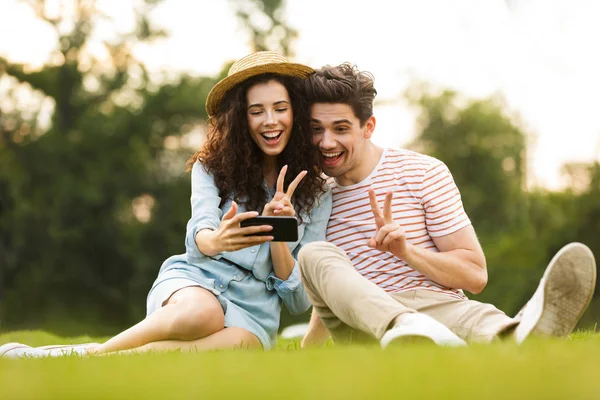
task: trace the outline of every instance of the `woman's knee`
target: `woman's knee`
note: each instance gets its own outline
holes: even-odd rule
[[[167,305],[172,308],[169,330],[169,338],[183,340],[193,340],[210,335],[224,328],[224,313],[222,308],[215,296],[210,293],[210,296],[181,296],[174,302]]]
[[[224,314],[219,304],[215,305],[211,304],[192,304],[180,303],[174,306],[169,335],[171,339],[189,340],[193,340],[210,335],[224,328]]]

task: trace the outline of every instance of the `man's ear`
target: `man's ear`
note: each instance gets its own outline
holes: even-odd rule
[[[363,129],[364,129],[363,133],[363,137],[369,140],[374,132],[376,124],[376,120],[374,116],[372,114],[367,120],[364,125]]]

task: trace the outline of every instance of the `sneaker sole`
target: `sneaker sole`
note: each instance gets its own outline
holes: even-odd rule
[[[382,348],[403,347],[415,345],[419,344],[438,345],[431,337],[423,335],[413,334],[408,334],[395,337],[388,341],[382,341],[381,346]]]
[[[441,346],[447,346],[454,347],[467,345],[464,341],[457,336],[449,329],[430,317],[423,314],[421,323],[415,325],[414,321],[409,325],[398,325],[387,331],[380,340],[381,347],[384,349],[393,344],[398,345],[414,343],[423,343],[428,341]]]
[[[82,343],[84,344],[63,345],[49,345],[36,347],[39,349],[46,350],[69,349],[85,347],[99,346],[101,344],[97,343]]]
[[[546,281],[544,288],[544,306],[541,314],[531,333],[536,335],[560,337],[564,337],[570,334],[585,311],[592,299],[596,282],[596,266],[593,254],[588,247],[580,243],[571,243],[560,250],[550,262],[550,266],[543,277]]]
[[[29,346],[19,343],[7,343],[5,344],[0,346],[0,357],[4,357],[7,353],[13,350],[20,348],[28,348]]]

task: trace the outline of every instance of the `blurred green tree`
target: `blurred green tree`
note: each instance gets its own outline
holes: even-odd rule
[[[299,33],[285,21],[284,10],[285,12],[285,0],[229,0],[244,28],[250,33],[251,39],[250,44],[253,51],[263,51],[267,50],[276,51],[288,56],[293,55],[293,44]]]
[[[502,99],[498,96],[481,100],[468,99],[451,90],[436,90],[425,84],[414,84],[406,93],[408,100],[418,111],[418,132],[415,140],[408,147],[436,157],[448,165],[461,192],[465,209],[472,221],[486,255],[489,276],[487,288],[480,294],[471,298],[494,304],[509,314],[515,314],[533,294],[548,263],[557,251],[568,242],[577,241],[587,244],[595,254],[600,254],[600,246],[597,238],[600,234],[600,168],[599,164],[570,164],[563,168],[571,184],[564,190],[556,193],[540,188],[529,191],[526,186],[526,150],[527,136],[518,117],[509,113]],[[581,322],[586,327],[599,318],[600,302],[596,300]]]
[[[195,77],[183,74],[152,75],[134,55],[135,46],[164,38],[167,33],[152,24],[151,14],[161,0],[146,0],[134,3],[135,25],[131,31],[108,40],[99,39],[98,30],[113,22],[98,9],[93,0],[79,0],[64,6],[59,14],[49,15],[47,2],[42,0],[24,1],[55,34],[57,44],[47,63],[37,70],[0,58],[0,77],[9,88],[0,105],[0,329],[43,328],[64,334],[77,334],[92,328],[94,334],[110,334],[144,317],[145,297],[165,257],[184,251],[183,235],[189,215],[189,192],[189,175],[184,173],[185,159],[202,143],[207,116],[204,107],[206,96],[216,81],[226,75],[231,63],[226,63],[218,77]],[[231,2],[231,6],[251,35],[251,47],[255,50],[274,50],[289,54],[296,32],[284,22],[282,0]],[[98,57],[99,47],[106,56]]]
[[[477,221],[478,233],[492,234],[499,231],[513,230],[522,227],[526,217],[526,197],[523,190],[525,186],[525,165],[526,137],[515,116],[507,114],[505,105],[500,97],[478,100],[467,99],[455,92],[447,90],[437,95],[428,91],[427,87],[412,87],[407,93],[412,103],[418,105],[420,109],[418,120],[419,133],[415,141],[409,146],[444,161],[451,171],[463,197],[464,206],[471,218]]]
[[[152,78],[142,63],[135,59],[132,50],[134,45],[162,38],[165,33],[152,25],[148,15],[159,1],[150,0],[135,3],[136,24],[131,32],[99,44],[95,33],[98,23],[107,21],[91,1],[78,1],[61,15],[48,17],[45,1],[27,1],[40,20],[52,27],[57,39],[57,47],[43,67],[36,71],[0,58],[0,76],[9,81],[11,88],[0,116],[0,317],[3,329],[33,326],[43,326],[63,333],[80,332],[83,326],[97,326],[97,333],[109,333],[143,316],[144,299],[161,263],[168,255],[184,252],[182,236],[190,210],[182,205],[189,203],[189,176],[183,173],[185,160],[191,151],[185,148],[192,132],[200,131],[205,121],[204,101],[215,80],[204,77]],[[100,60],[90,48],[101,44],[107,56]],[[19,96],[24,92],[29,99],[38,99],[37,104],[20,104]]]
[[[527,298],[531,286],[537,283],[536,273],[545,257],[545,247],[535,245],[535,234],[528,224],[528,199],[525,191],[526,167],[526,134],[519,125],[518,118],[507,113],[505,104],[500,96],[479,100],[469,99],[451,90],[437,90],[426,84],[415,84],[406,91],[408,101],[418,108],[418,132],[416,138],[408,147],[440,159],[448,166],[460,191],[465,209],[475,228],[487,258],[489,282],[483,293],[472,298],[492,303],[509,313],[516,312]]]

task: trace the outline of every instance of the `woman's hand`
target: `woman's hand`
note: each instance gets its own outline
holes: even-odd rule
[[[225,251],[234,251],[253,246],[262,244],[273,240],[273,236],[247,236],[257,233],[272,231],[272,226],[266,225],[244,227],[240,227],[240,222],[246,219],[256,217],[259,213],[254,211],[237,214],[238,207],[236,203],[232,202],[231,208],[224,214],[218,229],[213,231],[209,229],[202,230],[197,233],[195,239],[198,247],[202,253],[208,256],[214,256],[219,253]]]
[[[262,216],[295,216],[295,210],[291,202],[291,199],[295,190],[300,182],[308,172],[306,171],[300,172],[296,178],[289,185],[287,192],[284,192],[284,181],[287,170],[287,164],[281,170],[277,180],[276,192],[272,200],[264,206]]]

